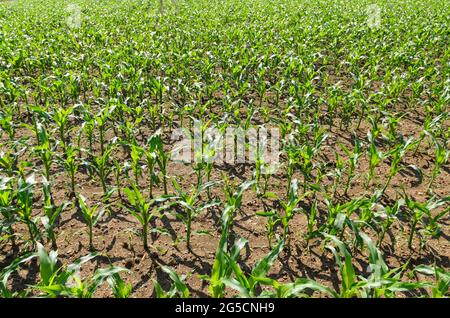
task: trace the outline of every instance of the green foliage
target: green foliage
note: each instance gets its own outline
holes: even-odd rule
[[[80,194],[78,197],[78,203],[83,217],[88,227],[89,242],[89,246],[90,250],[94,250],[93,239],[93,229],[104,214],[104,209],[98,210],[99,206],[97,205],[96,205],[89,207],[86,202],[86,198]]]
[[[219,240],[210,272],[202,274],[212,297],[224,297],[236,292],[243,297],[397,297],[409,293],[448,298],[448,272],[445,266],[414,266],[407,261],[391,270],[381,251],[407,246],[422,256],[428,252],[428,265],[438,261],[435,245],[446,239],[450,200],[448,194],[450,76],[449,71],[449,5],[443,0],[354,1],[336,0],[159,1],[77,1],[72,7],[60,0],[0,1],[0,250],[13,253],[14,259],[0,271],[0,292],[2,297],[92,297],[106,281],[115,297],[128,298],[138,289],[118,274],[124,270],[113,266],[97,269],[87,277],[76,274],[82,265],[99,255],[94,253],[65,266],[57,261],[56,247],[78,235],[77,221],[83,221],[88,228],[89,244],[82,240],[80,246],[94,251],[93,231],[102,219],[102,230],[123,245],[123,235],[139,227],[142,246],[129,237],[128,247],[135,257],[141,254],[154,262],[161,254],[198,256],[191,248],[191,235],[207,234],[209,244]],[[306,277],[290,277],[290,282],[280,283],[274,265],[277,258],[308,257],[322,242],[333,254],[340,277],[338,289]],[[155,297],[191,297],[185,277],[177,274],[174,267],[160,266],[172,285],[154,281]],[[8,280],[13,272],[29,266],[31,257],[38,259],[40,270],[32,287],[22,286],[17,291]],[[176,163],[172,154],[179,140],[178,127],[186,134],[187,148],[195,148],[188,162]],[[248,263],[257,247],[269,253],[252,268]],[[275,163],[266,154],[275,139],[281,146]],[[255,247],[258,236],[267,237],[268,246]],[[187,247],[179,245],[178,230],[184,231]],[[409,281],[404,274],[408,267],[411,277],[416,275],[417,281]],[[160,234],[170,234],[172,243],[160,239]],[[368,268],[357,267],[356,262],[369,264]],[[149,254],[149,234],[154,250]],[[211,246],[205,243],[205,259]],[[368,9],[379,9],[380,17]]]
[[[181,298],[189,298],[190,294],[188,289],[184,281],[184,277],[180,277],[174,270],[166,266],[160,265],[160,267],[164,272],[168,274],[173,283],[168,292],[164,291],[160,284],[155,280],[153,281],[155,294],[157,298],[173,298],[177,295]]]
[[[182,220],[186,227],[186,242],[188,249],[192,248],[190,242],[192,230],[192,222],[202,211],[217,205],[221,202],[217,201],[213,201],[202,203],[200,203],[199,198],[202,191],[206,190],[211,187],[216,183],[212,182],[209,182],[202,185],[198,188],[196,187],[191,190],[191,193],[185,192],[177,182],[173,178],[173,185],[177,194],[177,196],[173,198],[175,201],[172,205],[176,204],[182,209],[181,213],[175,210],[176,217]]]

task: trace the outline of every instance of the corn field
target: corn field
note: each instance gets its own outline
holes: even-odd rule
[[[380,298],[449,296],[450,272],[450,7],[447,0],[244,0],[69,0],[11,0],[0,2],[0,297],[140,297],[285,297]]]

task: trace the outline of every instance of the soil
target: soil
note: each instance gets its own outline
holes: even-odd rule
[[[106,205],[102,200],[103,191],[97,178],[89,176],[86,170],[80,169],[76,175],[76,192],[85,196],[90,205],[98,204],[107,211],[94,230],[94,247],[103,254],[82,267],[81,275],[89,275],[97,268],[111,264],[127,268],[131,271],[122,275],[126,281],[132,284],[134,297],[154,297],[153,280],[157,280],[167,291],[170,285],[168,275],[161,270],[158,264],[168,265],[178,273],[185,275],[190,292],[195,297],[209,297],[208,283],[198,276],[210,274],[220,236],[220,225],[221,207],[211,208],[196,217],[193,223],[193,232],[201,231],[191,237],[192,251],[188,251],[184,238],[186,230],[182,222],[175,217],[171,209],[151,221],[151,228],[165,231],[155,231],[149,236],[150,251],[144,251],[141,238],[135,234],[140,231],[140,225],[132,215],[122,208],[120,196],[115,192]],[[269,274],[281,282],[291,282],[300,277],[307,277],[338,289],[340,280],[338,269],[331,252],[326,249],[321,238],[312,239],[306,245],[307,219],[304,213],[297,213],[290,223],[290,240]],[[249,272],[254,264],[270,251],[266,227],[266,218],[255,213],[280,208],[280,202],[286,195],[286,170],[283,166],[270,179],[268,190],[278,197],[269,199],[257,196],[252,188],[245,192],[241,208],[235,218],[234,235],[248,239],[248,245],[242,253],[240,264],[245,272]],[[450,266],[450,222],[447,216],[440,223],[442,234],[439,238],[426,237],[426,246],[421,246],[419,236],[415,236],[412,249],[408,249],[407,242],[410,229],[408,219],[396,221],[387,234],[381,248],[390,267],[399,267],[409,261],[408,269],[420,264],[438,265],[448,270]],[[393,178],[380,203],[387,205],[400,198],[400,187],[404,187],[406,193],[419,202],[426,202],[430,197],[426,190],[434,161],[433,146],[424,141],[417,154],[407,153],[402,162],[404,169]],[[62,213],[56,231],[59,260],[65,265],[89,253],[87,227],[77,208],[73,206]],[[369,126],[364,120],[357,131],[354,122],[352,127],[340,129],[337,121],[327,129],[328,137],[316,159],[334,169],[336,152],[343,158],[348,158],[339,146],[339,142],[352,149],[352,135],[348,132],[354,130],[364,145]],[[368,167],[367,156],[363,155],[359,163],[356,176],[347,194],[340,187],[335,198],[336,202],[347,202],[352,198],[363,197],[373,192],[374,187],[384,184],[390,165],[385,159],[376,169],[374,179],[367,189],[365,183]],[[27,231],[23,225],[17,223],[13,229],[19,234],[14,247],[10,241],[0,243],[0,269],[31,247],[26,243]],[[222,174],[227,174],[235,185],[252,178],[254,166],[250,164],[240,164],[233,166],[223,164],[214,166],[211,180],[223,181]],[[68,179],[64,170],[54,162],[51,170],[54,197],[57,205],[70,199]],[[36,283],[38,268],[36,261],[31,261],[10,277],[12,290],[22,290],[26,285]],[[174,176],[184,190],[192,188],[197,182],[192,166],[179,163],[170,162],[168,175]],[[416,121],[416,114],[408,114],[400,122],[397,128],[398,135],[419,137],[422,125]],[[450,168],[447,164],[435,180],[433,190],[437,198],[448,196],[450,192]],[[367,254],[358,252],[354,254],[356,268],[360,274],[367,274]],[[324,198],[319,196],[319,208],[318,225],[322,224],[327,212]],[[219,183],[211,189],[211,197],[224,200],[223,183]],[[20,159],[31,161],[34,168],[43,166],[27,149]],[[35,139],[28,130],[20,128],[16,138],[29,137],[27,144],[32,145]],[[325,176],[320,184],[330,193],[334,182],[333,178]],[[38,216],[42,210],[42,199],[36,190],[34,212]],[[105,283],[96,293],[96,297],[111,297],[110,290]],[[129,160],[118,147],[111,157],[121,160]],[[145,170],[139,184],[142,190],[149,188]],[[423,179],[412,169],[407,167],[414,164],[423,171]],[[390,149],[388,143],[380,140],[380,149],[384,152]],[[146,140],[149,132],[142,126],[140,140]],[[163,193],[162,184],[154,188],[155,197]],[[303,204],[307,212],[312,202],[308,198]],[[170,134],[166,133],[163,140],[170,146]],[[110,140],[114,135],[110,128],[106,140]],[[299,174],[294,176],[302,184],[303,177]],[[169,193],[174,193],[173,186],[168,182]],[[110,176],[109,185],[115,186],[114,179]],[[129,186],[123,177],[121,187]],[[87,141],[82,137],[82,145],[87,148]],[[207,200],[205,192],[200,199]],[[341,180],[347,180],[345,173]],[[6,136],[2,140],[6,146]],[[95,148],[98,152],[98,140]],[[255,117],[256,122],[262,119]],[[351,232],[346,230],[350,238]]]

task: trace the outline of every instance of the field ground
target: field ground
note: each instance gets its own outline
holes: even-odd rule
[[[157,0],[101,1],[1,1],[0,7],[0,297],[36,296],[155,297],[169,296],[214,297],[246,296],[315,297],[449,297],[450,270],[450,176],[449,153],[450,57],[450,8],[447,1],[338,1],[274,0],[166,1],[162,11]],[[204,140],[202,159],[184,164],[170,159],[171,151],[177,146],[172,134],[181,128],[191,132],[197,120],[206,128],[277,129],[280,133],[280,163],[275,170],[264,156],[241,163],[208,161],[206,157],[219,151]],[[92,256],[77,272],[71,264],[85,255]],[[248,151],[253,144],[246,138],[244,146]],[[89,223],[92,227],[92,243],[90,247]],[[58,261],[50,251],[57,250]]]

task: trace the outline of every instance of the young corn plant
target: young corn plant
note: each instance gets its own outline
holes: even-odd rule
[[[57,247],[55,231],[55,228],[58,224],[58,220],[60,215],[65,209],[72,204],[68,202],[65,202],[60,205],[55,205],[53,202],[50,190],[50,184],[45,178],[42,182],[43,192],[43,209],[44,215],[40,219],[42,224],[45,228],[48,240],[50,240],[52,245],[52,249],[56,249]]]
[[[266,225],[266,229],[267,233],[266,234],[269,246],[270,247],[272,247],[272,242],[275,235],[275,231],[276,227],[280,222],[281,224],[281,217],[278,213],[277,210],[272,210],[267,212],[261,211],[263,212],[257,212],[256,215],[265,217],[267,218]]]
[[[344,243],[335,237],[330,235],[324,235],[333,242],[333,245],[327,245],[327,247],[333,254],[338,265],[341,278],[341,284],[340,289],[337,293],[338,297],[345,298],[361,297],[366,298],[396,297],[396,292],[403,291],[409,291],[425,287],[429,284],[417,282],[419,283],[403,282],[401,279],[402,272],[405,270],[406,266],[390,270],[387,266],[380,251],[376,247],[370,238],[365,233],[360,234],[369,251],[369,263],[368,272],[371,274],[367,277],[357,275],[353,263],[353,258]]]
[[[267,275],[274,262],[282,251],[284,247],[284,243],[281,239],[272,250],[271,252],[256,263],[248,277],[244,273],[241,268],[233,258],[225,254],[226,259],[233,271],[235,277],[232,277],[223,279],[223,283],[227,286],[238,291],[241,297],[256,297],[261,296],[260,285],[262,283],[273,282]]]
[[[440,231],[439,221],[445,217],[450,211],[450,207],[445,208],[441,211],[437,213],[431,213],[436,209],[446,204],[450,201],[450,197],[446,197],[437,200],[433,197],[426,202],[422,203],[416,201],[406,194],[406,190],[402,189],[403,193],[403,198],[409,214],[411,218],[410,231],[408,242],[408,247],[412,248],[413,239],[415,234],[416,234],[419,223],[422,223],[424,230],[420,231],[426,234],[430,234],[435,237],[439,237]],[[425,242],[422,237],[421,244],[423,245]]]
[[[225,188],[225,196],[226,198],[224,211],[222,215],[222,222],[227,223],[227,226],[231,226],[233,224],[235,213],[240,209],[244,192],[255,183],[255,180],[247,180],[240,185],[236,190],[226,185]]]
[[[20,175],[23,178],[25,178],[24,175],[21,175],[20,172],[18,165],[18,157],[19,153],[12,153],[10,151],[6,152],[0,152],[0,171],[1,171],[6,174],[7,178],[11,178],[16,175]]]
[[[69,122],[69,118],[71,115],[74,109],[74,107],[69,107],[67,108],[63,108],[55,109],[52,115],[51,116],[53,120],[56,124],[58,129],[59,135],[59,140],[61,143],[64,155],[66,152],[66,146],[68,142],[67,137]]]
[[[131,188],[124,189],[124,192],[127,197],[129,204],[125,205],[121,205],[125,208],[133,215],[140,224],[142,228],[141,232],[141,236],[144,248],[147,252],[149,250],[148,239],[148,227],[150,222],[152,218],[156,216],[157,211],[153,212],[151,210],[155,204],[159,202],[163,202],[169,198],[165,197],[156,198],[151,200],[147,200],[136,185],[133,184]]]
[[[384,157],[382,152],[377,148],[374,135],[370,130],[367,136],[370,144],[368,148],[369,158],[369,166],[366,183],[366,188],[368,188],[371,181],[372,181],[376,167],[381,163]]]
[[[292,145],[290,145],[286,150],[287,155],[288,159],[287,170],[287,184],[288,184],[286,196],[288,196],[289,195],[290,187],[292,183],[292,179],[296,168],[297,166],[298,168],[300,155],[298,149]]]
[[[376,212],[376,217],[378,217],[382,220],[380,221],[381,225],[381,231],[379,234],[377,244],[378,247],[382,247],[381,246],[386,234],[389,230],[393,223],[398,220],[398,216],[402,207],[406,202],[402,199],[397,200],[393,206],[382,206],[381,210],[377,214]]]
[[[15,245],[15,238],[14,231],[12,226],[16,221],[16,217],[14,203],[16,194],[13,188],[13,178],[6,177],[0,180],[0,214],[2,218],[0,220],[0,241],[7,239],[11,239],[12,244]]]
[[[153,279],[154,291],[156,298],[174,298],[177,296],[180,298],[190,298],[190,293],[188,288],[184,281],[185,277],[184,276],[180,277],[172,268],[163,265],[159,265],[162,270],[167,274],[168,274],[173,283],[168,291],[164,291],[160,284],[155,280]]]
[[[422,143],[427,136],[431,137],[434,131],[440,128],[440,121],[444,119],[448,116],[448,115],[449,114],[444,112],[434,118],[430,117],[432,116],[427,116],[424,121],[423,128],[421,132],[414,151],[414,157],[418,152]]]
[[[358,166],[358,164],[359,160],[362,155],[362,151],[361,146],[359,139],[355,136],[354,141],[354,146],[353,151],[351,151],[346,147],[342,144],[340,144],[341,149],[344,151],[349,158],[349,164],[347,172],[347,179],[345,183],[344,195],[347,195],[352,182],[355,177],[355,172]]]
[[[399,145],[392,150],[386,154],[386,157],[392,157],[392,160],[388,176],[385,184],[381,192],[381,196],[382,195],[384,194],[392,179],[400,170],[400,164],[402,159],[408,150],[410,150],[414,145],[412,137],[405,142],[403,144]]]
[[[102,153],[104,154],[100,156],[94,155],[92,157],[92,161],[85,161],[84,164],[91,168],[95,173],[98,177],[100,181],[105,199],[107,199],[110,193],[107,184],[109,176],[112,172],[112,166],[110,163],[110,156],[112,151],[112,147],[110,147]]]
[[[435,164],[433,168],[429,183],[428,185],[427,192],[430,192],[431,189],[434,181],[439,174],[441,170],[442,166],[446,164],[448,160],[450,154],[450,150],[449,150],[443,145],[436,140],[436,138],[433,138],[433,139],[435,146]]]
[[[329,173],[331,174],[329,175],[334,176],[333,185],[332,196],[332,200],[334,200],[336,196],[338,190],[338,186],[341,181],[345,168],[344,162],[341,156],[336,152],[335,153],[335,159],[336,157],[335,163],[335,167],[334,172]]]
[[[195,218],[203,211],[211,207],[218,205],[220,201],[214,201],[203,203],[200,202],[199,197],[202,192],[207,189],[213,186],[216,182],[205,183],[199,188],[196,187],[192,189],[190,193],[183,190],[179,184],[173,178],[172,182],[177,195],[174,199],[175,200],[171,205],[178,205],[182,211],[175,210],[175,214],[177,218],[181,219],[185,225],[186,229],[186,243],[189,250],[191,250],[191,245],[192,223]]]
[[[61,164],[66,172],[68,177],[70,181],[69,196],[70,198],[74,198],[76,190],[75,185],[76,185],[75,181],[75,177],[77,172],[79,168],[79,165],[77,161],[76,150],[72,147],[68,146],[66,149],[65,156],[61,157],[58,158]]]
[[[89,245],[89,249],[94,252],[95,248],[93,244],[93,229],[104,214],[104,209],[99,209],[99,205],[96,205],[89,207],[86,202],[86,198],[80,194],[78,197],[78,203],[83,217],[88,227]]]
[[[419,265],[414,268],[412,272],[420,273],[426,275],[433,275],[435,279],[434,283],[431,287],[431,296],[434,298],[448,298],[450,295],[450,272],[444,268],[440,268],[436,266]]]
[[[339,239],[343,239],[345,232],[346,225],[355,232],[357,238],[359,231],[355,228],[355,224],[350,217],[356,212],[361,211],[360,217],[360,222],[367,222],[368,217],[364,217],[364,213],[361,212],[371,211],[366,207],[371,202],[366,199],[357,198],[344,203],[334,203],[328,199],[324,199],[327,206],[328,214],[327,219],[327,223],[321,226],[320,231],[325,232],[330,235],[339,235]]]
[[[246,239],[240,238],[235,241],[231,248],[228,248],[230,239],[230,228],[229,223],[225,220],[222,224],[221,228],[222,228],[221,236],[218,247],[216,251],[215,259],[212,267],[210,276],[202,275],[199,277],[209,282],[209,289],[210,293],[213,298],[223,298],[225,293],[226,286],[224,281],[230,277],[233,272],[233,268],[231,264],[231,261],[237,262],[239,258],[241,250],[244,248],[247,243]]]
[[[411,227],[408,242],[408,247],[412,248],[413,237],[416,232],[419,232],[421,247],[427,244],[426,235],[436,238],[442,234],[439,222],[447,216],[450,212],[450,208],[447,203],[450,202],[450,197],[448,196],[437,200],[433,197],[428,200],[428,202],[422,203],[416,201],[410,198],[403,189],[403,196],[411,218]],[[422,229],[417,230],[418,223],[422,223]],[[439,211],[438,209],[447,204],[447,208],[443,208]]]
[[[209,144],[207,140],[207,129],[210,122],[202,123],[194,118],[192,118],[194,123],[194,159],[195,164],[193,168],[195,173],[197,177],[197,188],[201,188],[203,181],[203,175],[208,165],[208,158],[211,154],[210,153],[210,149],[208,149]]]
[[[115,298],[130,298],[132,291],[132,285],[130,284],[125,283],[125,282],[118,273],[108,273],[108,276],[106,280],[112,291]]]
[[[290,234],[289,225],[296,212],[302,211],[298,205],[302,201],[309,195],[309,192],[302,195],[303,196],[298,196],[298,182],[296,178],[291,183],[288,200],[279,202],[283,208],[282,213],[274,211],[268,213],[264,212],[258,212],[257,215],[268,217],[268,219],[266,227],[268,231],[268,239],[270,244],[274,234],[274,230],[277,224],[281,224],[283,231],[283,239],[286,243],[290,241]]]
[[[142,170],[141,159],[144,153],[144,149],[135,144],[131,144],[130,146],[131,150],[131,169],[133,173],[134,179],[134,183],[139,186],[139,178],[142,174]]]
[[[203,154],[199,152],[196,152],[195,155],[195,164],[193,168],[194,171],[197,177],[196,187],[199,188],[202,186],[203,182],[203,176],[204,172],[206,169],[207,164],[204,157],[203,158]]]
[[[149,185],[149,194],[150,198],[153,198],[153,191],[154,185],[158,183],[159,181],[158,177],[155,171],[155,168],[157,163],[158,153],[157,154],[158,138],[154,138],[153,135],[149,140],[147,147],[144,151],[148,171]]]
[[[399,138],[398,133],[398,128],[397,130],[398,125],[401,120],[406,114],[406,113],[397,116],[394,114],[390,114],[392,113],[382,111],[383,115],[385,116],[384,118],[384,122],[387,127],[388,135],[386,139],[388,139],[391,144],[395,144]]]
[[[14,124],[13,117],[11,114],[6,114],[1,111],[0,112],[0,126],[1,130],[5,132],[8,137],[9,141],[14,144],[16,133],[16,125]]]
[[[311,239],[320,235],[320,231],[316,228],[318,223],[317,218],[319,213],[318,206],[318,200],[314,199],[311,205],[311,207],[308,215],[307,210],[303,210],[307,217],[307,232],[305,235],[306,241],[306,245],[308,246]]]
[[[216,158],[217,152],[217,151],[221,145],[222,138],[223,137],[219,135],[207,144],[204,151],[205,165],[206,182],[208,183],[212,182],[211,179],[211,175],[213,170],[214,164],[214,159]],[[206,191],[207,191],[208,199],[211,199],[211,189],[209,186]]]
[[[427,209],[426,211],[427,215],[424,233],[425,234],[433,238],[437,238],[442,235],[442,221],[447,217],[450,212],[450,208],[449,204],[450,200],[450,195],[436,200],[431,199],[427,205]],[[445,205],[447,207],[441,207]],[[435,212],[435,210],[439,210]]]
[[[264,151],[266,146],[265,141],[261,137],[259,141],[257,144],[256,149],[255,168],[253,176],[255,181],[255,190],[258,196],[260,196],[263,194],[261,190],[261,176],[263,175],[263,171],[265,164],[264,155]]]
[[[25,180],[19,179],[17,192],[16,196],[17,202],[17,206],[16,211],[18,219],[26,225],[28,230],[29,235],[29,239],[33,246],[36,244],[36,239],[40,236],[38,227],[37,227],[32,215],[33,209],[33,190],[35,182],[33,175]]]
[[[77,146],[81,151],[81,134],[85,134],[88,141],[88,156],[91,157],[94,152],[94,138],[95,122],[88,112],[84,112],[84,117],[83,119],[84,121],[80,129],[80,133],[78,138],[77,141]]]
[[[100,156],[104,157],[103,156],[105,151],[104,146],[104,137],[107,130],[107,124],[115,108],[114,106],[112,107],[106,106],[105,108],[101,109],[101,110],[98,114],[94,116],[93,120],[95,120],[95,123],[98,128],[99,132]]]
[[[50,180],[50,171],[53,160],[55,153],[55,147],[51,147],[50,137],[48,132],[43,125],[42,126],[39,122],[36,126],[37,132],[36,130],[37,137],[38,135],[39,144],[32,149],[39,157],[43,165],[44,171],[44,177],[48,180]]]
[[[115,266],[110,266],[106,268],[97,269],[92,276],[82,280],[78,274],[82,265],[90,261],[100,254],[92,253],[79,259],[69,265],[58,266],[57,251],[51,251],[48,253],[42,245],[38,243],[37,252],[34,256],[37,256],[39,264],[39,275],[40,279],[37,285],[31,287],[40,293],[44,297],[54,298],[59,297],[92,298],[97,289],[101,286],[103,282],[109,278],[114,276],[121,272],[128,272],[127,269]]]
[[[369,253],[369,265],[368,270],[370,274],[368,278],[360,277],[363,286],[364,286],[361,292],[361,296],[365,298],[380,298],[382,297],[393,298],[397,297],[397,292],[408,292],[429,286],[428,282],[411,282],[402,280],[402,275],[405,270],[408,263],[400,267],[390,270],[384,260],[382,252],[377,248],[375,244],[366,233],[360,233],[360,234]]]
[[[112,159],[113,165],[113,170],[115,185],[115,187],[117,190],[119,198],[121,199],[123,198],[122,193],[122,180],[123,176],[127,176],[128,178],[128,173],[131,168],[129,163],[127,162],[123,162],[123,161],[113,157]]]
[[[9,288],[8,280],[12,273],[18,269],[20,265],[29,261],[35,257],[35,253],[29,252],[17,257],[8,265],[0,270],[0,298],[10,298],[27,297],[29,291],[25,290],[22,290],[18,292],[12,292]]]
[[[168,195],[167,182],[168,177],[167,170],[168,166],[168,162],[170,158],[169,152],[164,151],[164,144],[162,141],[160,134],[155,134],[154,138],[154,143],[157,155],[157,163],[159,167],[160,171],[162,175],[161,178],[163,182],[164,195]]]
[[[299,148],[299,152],[301,160],[300,161],[300,169],[304,177],[303,190],[306,194],[308,187],[308,182],[310,182],[312,178],[311,173],[315,167],[315,165],[313,161],[315,157],[319,152],[323,143],[327,138],[329,136],[320,130],[316,130],[314,138],[314,145],[304,145]]]

